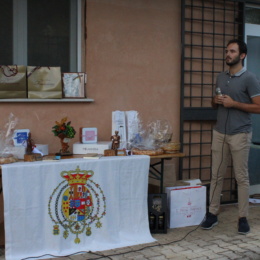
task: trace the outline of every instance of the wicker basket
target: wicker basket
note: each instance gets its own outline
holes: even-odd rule
[[[18,161],[18,159],[13,156],[9,155],[11,156],[1,157],[0,158],[0,166],[2,164],[6,164],[13,163]]]
[[[180,143],[178,142],[170,142],[165,144],[162,146],[162,150],[163,149],[165,153],[178,153],[180,150]]]

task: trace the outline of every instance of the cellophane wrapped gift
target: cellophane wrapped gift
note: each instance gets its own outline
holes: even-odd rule
[[[13,151],[14,146],[13,143],[13,136],[14,130],[18,122],[18,120],[11,112],[10,114],[7,123],[2,127],[0,129],[0,164],[9,163],[17,161],[17,157],[12,153]]]
[[[63,96],[66,98],[84,98],[85,96],[85,86],[87,79],[87,74],[82,72],[77,72],[79,73],[64,73],[62,74],[63,86]]]
[[[27,98],[27,94],[26,73],[26,66],[20,65],[0,65],[0,98],[3,99],[23,98]]]
[[[137,117],[136,118],[138,132],[130,139],[130,144],[132,148],[135,148],[141,150],[153,150],[160,149],[164,144],[169,142],[171,138],[172,134],[172,129],[171,124],[167,121],[169,120],[161,119],[155,120],[150,122],[146,125],[143,125],[141,120]]]
[[[27,69],[28,92],[28,98],[31,99],[58,99],[62,98],[62,88],[61,71],[60,67],[43,67],[37,66],[39,67],[28,66]]]

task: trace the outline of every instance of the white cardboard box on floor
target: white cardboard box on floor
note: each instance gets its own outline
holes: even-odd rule
[[[78,142],[73,144],[73,154],[80,154],[93,153],[104,154],[104,150],[109,149],[110,149],[111,145],[111,142],[109,141],[98,141],[100,142],[89,144],[85,144]]]
[[[166,187],[165,191],[167,194],[168,216],[168,227],[171,228],[185,227],[188,226],[199,225],[205,217],[206,211],[206,186],[180,186],[178,187]]]

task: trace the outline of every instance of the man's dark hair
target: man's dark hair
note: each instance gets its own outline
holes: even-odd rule
[[[239,48],[239,54],[245,53],[247,56],[247,46],[245,42],[238,39],[232,39],[234,40],[230,40],[227,45],[228,46],[230,44],[234,43],[238,44]]]

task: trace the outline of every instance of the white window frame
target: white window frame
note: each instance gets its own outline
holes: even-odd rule
[[[249,36],[253,36],[260,37],[260,25],[258,24],[253,24],[245,23],[245,33],[244,40],[246,44],[247,42],[247,37]],[[260,9],[260,6],[258,5],[248,5],[246,6],[254,8],[256,9]],[[247,67],[247,57],[244,61],[244,65],[246,69]]]
[[[27,65],[28,60],[27,59],[28,54],[27,47],[27,19],[24,19],[24,17],[27,17],[27,0],[13,0],[13,64],[20,64]],[[82,38],[81,34],[82,28],[82,1],[80,0],[75,1],[71,1],[71,17],[72,17],[70,25],[73,28],[77,28],[76,30],[72,29],[70,37],[71,40],[70,45],[70,61],[74,61],[70,65],[70,71],[74,72],[76,66],[76,69],[79,73],[82,69],[82,59],[81,61],[82,53],[82,45],[81,47]],[[77,19],[73,17],[75,13],[75,8],[77,12]],[[77,39],[76,42],[72,39]],[[73,58],[77,57],[76,60]]]

